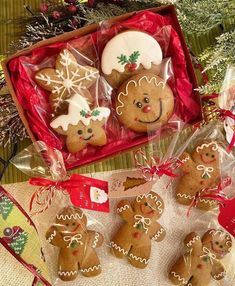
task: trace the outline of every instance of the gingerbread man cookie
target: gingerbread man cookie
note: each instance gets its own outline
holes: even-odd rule
[[[187,252],[177,260],[177,261],[170,270],[169,277],[172,283],[175,285],[184,286],[182,285],[193,286],[208,286],[212,277],[216,280],[220,280],[224,278],[226,274],[225,269],[223,265],[219,260],[221,259],[230,252],[232,245],[232,241],[230,236],[223,231],[211,229],[212,230],[207,231],[201,239],[199,235],[193,232],[186,236],[184,243],[187,248]]]
[[[103,107],[98,107],[92,110],[90,108],[85,98],[78,94],[75,94],[72,98],[68,100],[69,103],[68,114],[59,116],[54,120],[50,124],[53,129],[58,133],[66,136],[66,144],[67,148],[70,153],[76,153],[85,148],[88,144],[96,146],[102,146],[106,144],[107,140],[106,134],[103,128],[102,128],[110,114],[110,109]]]
[[[47,68],[43,69],[36,73],[35,78],[36,82],[45,89],[51,92],[50,98],[50,102],[53,110],[57,113],[64,109],[64,100],[70,98],[73,94],[77,93],[87,98],[91,102],[93,102],[92,97],[88,89],[90,87],[94,84],[98,77],[99,73],[97,69],[89,66],[82,66],[78,64],[76,59],[70,51],[66,49],[63,49],[56,59],[55,68]]]
[[[119,88],[115,103],[116,111],[119,121],[127,128],[137,132],[151,132],[156,130],[168,121],[173,112],[174,106],[174,97],[172,92],[168,85],[158,76],[151,74],[142,73],[132,77]]]
[[[159,242],[163,240],[165,236],[165,229],[156,221],[162,214],[164,210],[164,204],[162,198],[154,192],[150,192],[150,193],[136,197],[135,201],[132,203],[126,200],[120,201],[117,208],[117,212],[125,222],[119,229],[113,238],[110,244],[111,248],[111,253],[118,258],[123,258],[127,256],[130,264],[138,268],[145,268],[149,262],[151,251],[151,240],[157,241]]]
[[[95,249],[103,244],[103,236],[98,232],[87,230],[87,219],[84,213],[79,208],[71,207],[65,207],[56,217],[55,223],[49,228],[46,234],[46,238],[49,243],[59,248],[58,265],[58,275],[62,281],[71,281],[76,278],[80,270],[81,274],[87,277],[95,276],[101,273],[101,266],[100,261],[96,253]]]
[[[206,188],[213,189],[219,184],[220,180],[220,168],[219,164],[220,162],[219,157],[218,144],[214,141],[203,141],[201,144],[197,145],[190,155],[186,152],[179,158],[183,161],[183,165],[180,167],[183,172],[183,175],[180,179],[176,188],[176,200],[181,204],[190,205],[195,198],[202,190]],[[213,200],[198,197],[196,207],[205,210],[209,210],[214,208],[217,206],[217,202]]]
[[[105,77],[112,87],[118,88],[117,87],[129,78],[143,71],[147,71],[155,74],[159,74],[163,57],[161,48],[157,41],[153,37],[146,33],[140,31],[136,31],[130,30],[131,31],[126,31],[116,35],[108,42],[103,51],[101,61],[101,68],[103,73]]]

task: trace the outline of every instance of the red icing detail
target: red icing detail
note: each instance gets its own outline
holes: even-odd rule
[[[142,234],[140,232],[136,232],[133,234],[134,238],[139,239],[141,238]]]
[[[80,251],[76,250],[71,253],[75,256],[79,254],[79,252]]]
[[[143,110],[144,113],[147,113],[151,111],[151,106],[149,105],[145,105],[147,106],[144,106],[142,110]]]
[[[80,224],[79,224],[74,228],[73,232],[75,232],[80,228]]]
[[[198,264],[197,267],[197,268],[202,269],[203,269],[203,265],[202,264]]]
[[[203,185],[204,183],[204,181],[200,181],[200,184]]]
[[[232,235],[235,237],[235,198],[234,198],[230,200],[223,199],[222,203],[220,207],[220,212],[218,218],[219,223]]]

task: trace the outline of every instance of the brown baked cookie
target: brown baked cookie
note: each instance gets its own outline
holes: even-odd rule
[[[66,49],[63,49],[56,59],[55,68],[47,68],[43,69],[36,73],[35,78],[36,82],[45,89],[51,92],[50,98],[50,102],[53,110],[57,113],[63,109],[64,105],[64,100],[70,98],[73,94],[77,93],[87,98],[90,103],[94,102],[93,101],[92,97],[88,89],[88,88],[92,86],[97,79],[99,75],[98,69],[88,66],[83,66],[78,64],[76,59],[70,51]]]
[[[162,57],[163,57],[161,48],[157,41],[153,37],[148,34],[144,32],[138,31],[130,30],[118,34],[111,39],[106,45],[103,51],[101,61],[101,68],[103,73],[105,77],[112,87],[117,88],[125,81],[129,78],[141,72],[146,71],[155,74],[159,74],[161,67]]]
[[[164,83],[163,79],[155,75],[146,73],[142,73],[132,77],[119,88],[117,97],[115,103],[116,112],[118,116],[118,120],[127,128],[137,132],[151,132],[156,130],[168,121],[173,112],[174,106],[174,97],[172,92],[168,85]]]
[[[73,207],[65,207],[56,217],[55,223],[50,227],[46,234],[46,238],[49,243],[59,248],[58,265],[58,275],[62,281],[72,281],[77,277],[79,270],[83,276],[88,277],[95,276],[101,273],[101,266],[100,261],[96,253],[95,248],[101,246],[103,242],[103,236],[98,232],[87,230],[87,218],[81,209]]]
[[[165,230],[156,220],[161,216],[164,210],[164,204],[162,198],[157,194],[151,191],[150,193],[136,197],[135,201],[132,203],[126,200],[120,201],[117,208],[117,213],[122,217],[125,222],[119,229],[113,238],[110,244],[111,248],[111,253],[118,258],[123,258],[127,256],[130,264],[138,268],[145,268],[149,262],[151,251],[151,240],[158,241],[162,241],[165,236]]]
[[[225,269],[223,265],[219,260],[221,259],[230,252],[232,245],[232,241],[230,236],[223,231],[211,229],[212,230],[207,231],[201,239],[200,236],[193,232],[186,236],[184,243],[187,248],[187,252],[182,256],[176,262],[171,269],[169,274],[169,278],[173,284],[181,286],[185,285],[190,286],[208,286],[212,277],[216,280],[220,280],[224,278],[226,274]]]
[[[184,152],[180,159],[184,162],[181,168],[183,174],[178,183],[176,190],[176,199],[180,204],[189,205],[195,200],[195,196],[199,194],[202,189],[209,188],[214,188],[219,184],[220,180],[220,158],[218,148],[218,144],[214,141],[204,141],[195,147],[191,154]],[[217,202],[213,200],[202,198],[198,198],[197,202],[196,207],[205,210],[209,210],[214,208],[217,206]]]
[[[102,146],[107,143],[107,139],[105,131],[103,128],[103,126],[107,120],[110,114],[110,110],[105,107],[98,107],[92,110],[90,108],[85,98],[78,94],[74,94],[68,101],[69,103],[68,114],[58,116],[58,117],[51,122],[51,127],[58,133],[62,135],[66,136],[66,144],[67,148],[70,153],[76,153],[80,151],[85,148],[89,144],[95,146]]]

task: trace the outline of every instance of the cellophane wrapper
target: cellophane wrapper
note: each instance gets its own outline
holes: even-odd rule
[[[126,20],[118,22],[104,21],[96,31],[87,35],[75,37],[65,42],[59,42],[32,49],[26,56],[19,56],[11,60],[9,64],[11,79],[19,103],[23,109],[31,130],[36,140],[42,140],[49,146],[62,152],[66,168],[72,168],[96,161],[148,142],[149,140],[156,139],[170,126],[172,121],[178,120],[186,123],[198,121],[201,117],[200,101],[197,94],[193,89],[193,85],[187,72],[187,63],[180,38],[173,24],[174,20],[168,15],[162,15],[149,11],[143,11],[137,13]],[[123,99],[119,102],[120,106],[116,106],[116,101],[120,99],[118,91],[121,84],[117,86],[110,81],[102,70],[102,54],[107,44],[116,36],[126,31],[139,31],[151,36],[159,45],[162,55],[162,61],[153,75],[161,77],[161,86],[167,86],[172,91],[174,104],[166,100],[165,92],[160,92],[144,96],[134,103],[132,108],[126,112],[122,107]],[[132,61],[135,66],[135,55],[138,59],[138,52],[143,52],[147,55],[151,55],[147,43],[144,48],[142,39],[141,50],[136,43],[136,47],[130,46],[130,42],[123,40],[120,46],[117,44],[107,60],[112,70],[120,47],[120,56],[124,62]],[[154,129],[147,126],[145,131],[137,132],[125,126],[122,122],[116,108],[126,113],[133,120],[146,121],[145,113],[149,112],[147,118],[148,122],[159,120],[159,124]],[[36,79],[36,74],[46,68],[50,70],[50,77],[44,73],[40,78],[44,85],[43,88]],[[143,72],[142,80],[146,82],[145,73],[149,71],[149,67],[136,72],[129,71],[129,78],[137,73]],[[72,72],[69,66],[71,54],[76,67]],[[139,66],[151,63],[150,58],[141,62],[136,61]],[[73,135],[68,144],[68,128],[72,128]],[[80,73],[85,70],[85,83]],[[52,91],[47,90],[50,84],[54,85]],[[56,78],[56,82],[52,82],[52,73]],[[131,54],[124,54],[129,49]],[[57,123],[52,126],[54,119]],[[88,102],[83,102],[86,97]],[[71,105],[73,110],[69,112]],[[146,112],[140,112],[145,108]],[[95,122],[97,126],[91,126]],[[96,136],[100,136],[98,142]],[[95,120],[96,115],[99,119]],[[55,75],[55,66],[57,70]],[[135,112],[138,116],[134,116]]]

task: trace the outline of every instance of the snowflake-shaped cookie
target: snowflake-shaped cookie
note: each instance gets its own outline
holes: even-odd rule
[[[43,69],[36,73],[35,80],[36,78],[37,83],[45,89],[51,92],[50,100],[54,111],[58,111],[63,103],[65,99],[70,98],[74,94],[79,94],[87,98],[91,103],[92,97],[88,89],[97,79],[99,75],[98,69],[88,66],[82,66],[77,63],[76,59],[70,51],[64,48],[58,56],[56,60],[55,69],[51,68],[47,68]]]

